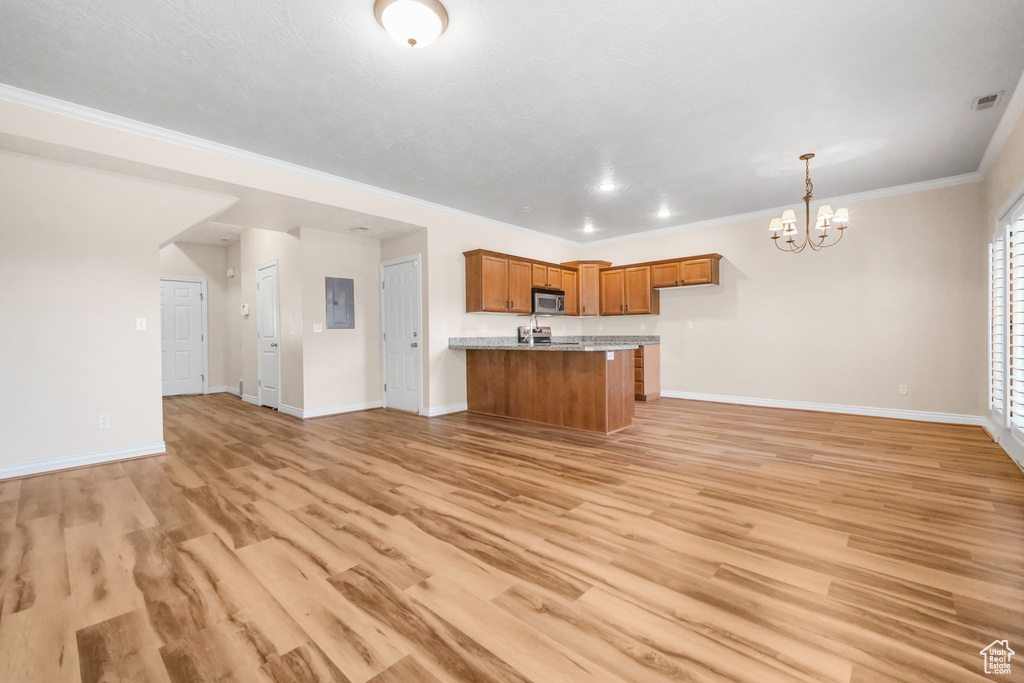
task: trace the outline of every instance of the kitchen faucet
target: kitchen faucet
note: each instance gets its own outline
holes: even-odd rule
[[[530,347],[534,347],[534,332],[538,325],[537,317],[536,314],[532,314],[530,319],[528,335],[528,343]]]

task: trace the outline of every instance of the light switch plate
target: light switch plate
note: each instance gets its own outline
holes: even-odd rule
[[[693,330],[694,328],[694,323],[693,321],[689,321],[688,324],[688,329]]]
[[[98,415],[98,429],[108,429],[110,426],[110,415]]]
[[[147,328],[146,322],[146,318],[142,317],[137,317],[136,322],[136,331],[145,331]]]
[[[606,360],[611,361],[615,359],[615,352],[613,351],[607,351],[606,354]]]
[[[318,323],[314,323],[313,326],[313,332],[316,333],[322,333],[324,328],[323,324]]]
[[[249,314],[249,305],[246,303],[242,303],[240,309],[241,315],[244,316],[248,316]]]

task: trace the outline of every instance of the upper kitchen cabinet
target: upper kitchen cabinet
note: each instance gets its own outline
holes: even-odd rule
[[[662,288],[712,284],[719,285],[719,262],[722,257],[718,253],[693,257],[654,262],[650,263],[652,283],[653,288]]]
[[[577,271],[567,270],[561,270],[562,286],[565,296],[565,315],[570,316],[579,316],[579,299],[578,276]]]
[[[515,313],[532,313],[532,264],[525,261],[510,259],[509,264],[508,290],[509,300],[509,311]]]
[[[651,270],[649,266],[628,266],[616,268],[605,268],[600,270],[600,316],[656,314],[660,313],[660,293],[652,288],[651,279]]]
[[[611,262],[594,260],[576,261],[563,263],[562,265],[576,268],[578,273],[576,285],[578,296],[578,311],[575,315],[590,317],[599,315],[600,309],[600,269],[611,266]],[[563,278],[563,288],[566,292],[568,306],[569,289]],[[567,270],[563,273],[571,272]]]
[[[556,265],[484,250],[476,250],[463,253],[466,260],[466,312],[496,312],[526,314],[532,313],[532,289],[536,287],[546,289],[561,289],[566,281],[572,283],[573,299],[578,301],[577,284],[578,275],[576,270]],[[567,304],[571,297],[567,294]]]
[[[536,288],[545,289],[553,289],[557,290],[562,289],[562,270],[558,267],[538,263],[534,263],[532,267],[532,286]]]

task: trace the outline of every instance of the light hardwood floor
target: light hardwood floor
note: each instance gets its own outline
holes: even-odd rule
[[[168,399],[165,404],[168,455],[0,483],[0,681],[438,681],[986,680],[978,650],[999,637],[1024,653],[1024,475],[980,428],[667,400],[638,406],[635,426],[608,438],[465,414],[428,419],[379,410],[305,422],[217,395]]]

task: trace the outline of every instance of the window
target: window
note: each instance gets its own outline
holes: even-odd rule
[[[1012,435],[1024,445],[1024,197],[1000,220],[989,250],[989,406],[998,425],[1009,428]]]
[[[992,411],[1002,416],[1004,411],[1004,387],[1005,299],[1005,240],[1001,237],[990,244],[990,324],[989,329],[990,407]]]
[[[1009,303],[1006,321],[1009,325],[1008,336],[1008,369],[1006,386],[1008,393],[1009,422],[1012,429],[1024,434],[1024,220],[1016,220],[1007,227],[1006,240],[1008,247],[1008,279],[1003,288],[1009,295]]]

